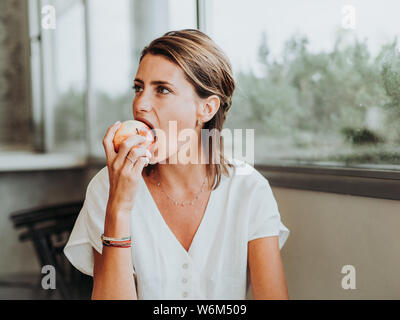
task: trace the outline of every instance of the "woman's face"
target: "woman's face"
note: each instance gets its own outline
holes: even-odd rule
[[[156,130],[157,136],[157,140],[152,153],[153,156],[150,162],[152,164],[164,161],[177,153],[184,144],[187,148],[189,137],[184,141],[178,141],[179,132],[183,129],[192,129],[200,138],[200,127],[196,127],[196,122],[199,117],[198,111],[203,102],[197,95],[193,87],[185,78],[184,72],[178,65],[172,62],[167,58],[161,55],[146,54],[140,64],[134,81],[135,95],[133,102],[133,114],[135,119],[140,118],[144,119],[152,124]],[[171,126],[175,124],[176,128],[170,134],[169,121],[172,121]],[[160,135],[160,131],[165,133],[165,143],[159,143],[163,140]],[[194,141],[197,146],[199,141]],[[192,142],[197,139],[191,138]]]

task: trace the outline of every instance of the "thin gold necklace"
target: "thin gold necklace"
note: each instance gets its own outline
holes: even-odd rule
[[[169,200],[173,202],[175,206],[180,206],[184,207],[185,206],[185,202],[189,205],[193,206],[194,202],[198,200],[200,194],[204,191],[204,187],[207,180],[207,175],[206,175],[202,185],[201,189],[192,200],[188,201],[189,200],[182,201],[180,202],[176,200],[162,188],[160,180],[157,181],[156,184],[160,188],[163,193],[165,193]]]

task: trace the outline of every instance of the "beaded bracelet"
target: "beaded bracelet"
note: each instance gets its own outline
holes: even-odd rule
[[[107,237],[102,234],[101,238],[103,246],[116,247],[123,248],[127,248],[131,247],[131,237],[115,238]]]
[[[124,237],[120,238],[116,238],[108,237],[104,236],[104,234],[102,234],[101,238],[108,241],[120,242],[129,241],[131,240],[131,236]]]

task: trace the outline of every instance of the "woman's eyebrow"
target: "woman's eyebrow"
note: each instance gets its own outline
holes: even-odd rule
[[[166,84],[171,86],[175,88],[175,86],[167,81],[159,80],[155,80],[150,83],[153,85],[159,85]],[[144,84],[144,81],[138,78],[137,78],[133,81],[136,81],[142,84]]]

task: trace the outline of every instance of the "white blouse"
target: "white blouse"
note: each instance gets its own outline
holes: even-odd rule
[[[246,299],[251,292],[251,287],[247,257],[248,241],[258,238],[273,236],[279,236],[279,248],[281,249],[288,237],[290,232],[281,221],[278,207],[267,179],[251,166],[242,160],[229,160],[238,169],[234,175],[233,168],[229,168],[230,177],[221,174],[221,182],[216,190],[212,190],[205,214],[187,252],[165,222],[142,176],[141,177],[131,215],[132,259],[138,299]],[[92,246],[101,254],[102,250],[101,234],[103,233],[109,187],[108,170],[107,165],[93,177],[87,188],[85,200],[64,250],[65,255],[74,266],[83,273],[93,276],[93,266],[94,262]]]

